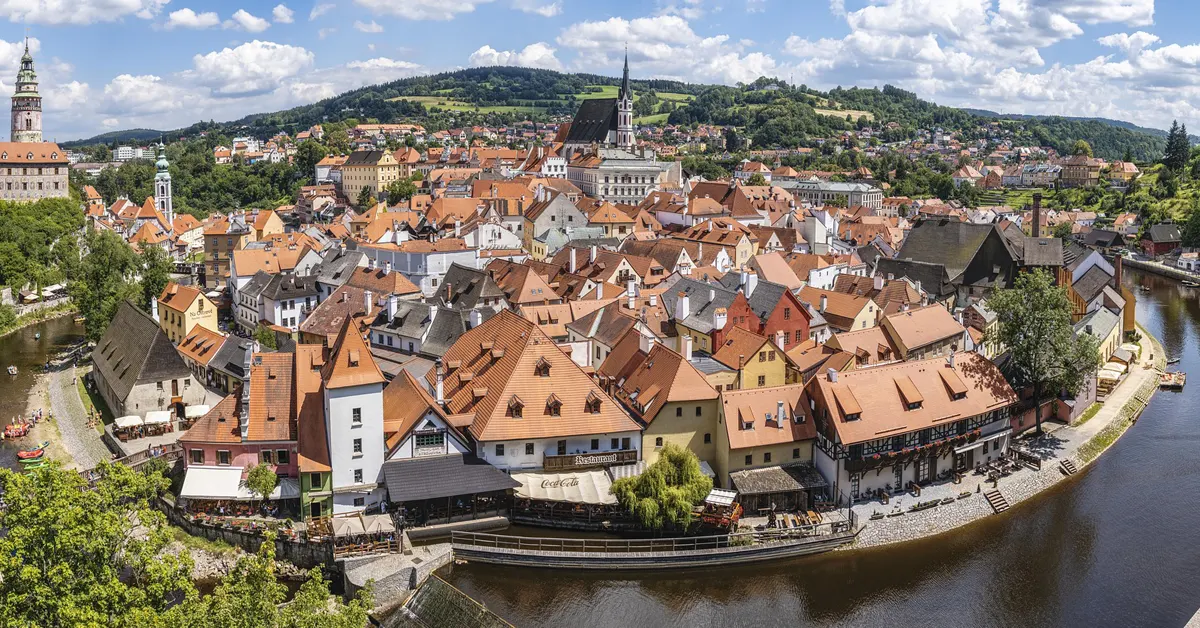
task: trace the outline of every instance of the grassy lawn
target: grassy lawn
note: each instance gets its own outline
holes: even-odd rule
[[[588,85],[586,89],[597,89],[599,91],[576,94],[576,100],[586,100],[604,98],[616,98],[618,94],[619,90],[618,86],[612,85]]]
[[[170,526],[170,530],[174,539],[190,550],[194,550],[203,551],[215,554],[226,555],[232,555],[238,552],[239,549],[222,541],[215,541],[190,535],[181,528]]]
[[[689,102],[694,99],[694,96],[690,94],[686,94],[669,92],[658,92],[657,94],[660,99],[663,100],[678,102]]]
[[[1081,416],[1075,424],[1076,426],[1084,424],[1096,415],[1103,406],[1103,404],[1099,402],[1094,402]]]
[[[662,124],[666,122],[669,116],[667,113],[662,113],[635,118],[634,123],[637,124]]]

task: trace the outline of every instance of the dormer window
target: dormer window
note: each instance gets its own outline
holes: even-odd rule
[[[523,402],[517,395],[513,395],[509,400],[508,407],[509,415],[514,418],[523,418]]]
[[[546,413],[551,416],[561,416],[562,401],[553,393],[547,398]]]
[[[601,404],[601,400],[599,395],[592,391],[589,394],[585,403],[585,410],[587,413],[596,414],[600,413]]]
[[[539,377],[549,377],[550,373],[550,363],[543,357],[537,361],[535,368],[535,374]]]

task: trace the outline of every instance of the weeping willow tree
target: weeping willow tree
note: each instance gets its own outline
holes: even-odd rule
[[[620,479],[613,483],[612,491],[622,505],[636,515],[645,528],[659,530],[669,524],[684,527],[692,522],[692,507],[703,500],[713,487],[712,480],[701,471],[700,461],[692,451],[673,444],[667,444],[659,453],[659,458],[640,475]]]

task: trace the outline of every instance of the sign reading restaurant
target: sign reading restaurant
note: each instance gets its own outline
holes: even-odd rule
[[[621,450],[617,451],[589,454],[579,454],[555,456],[545,456],[543,467],[545,471],[591,468],[633,463],[638,462],[638,450]]]

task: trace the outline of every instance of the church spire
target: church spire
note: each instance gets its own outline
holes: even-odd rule
[[[624,63],[623,76],[620,88],[619,99],[632,98],[632,93],[630,88],[629,79],[628,51],[626,45]]]

